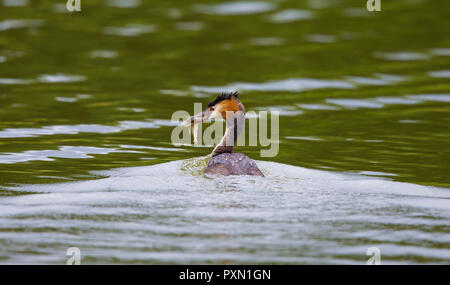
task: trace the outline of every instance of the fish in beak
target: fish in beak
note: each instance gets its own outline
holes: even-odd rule
[[[210,119],[211,111],[209,107],[202,112],[190,117],[183,122],[183,125],[186,126],[190,126],[191,128],[196,125]]]
[[[218,97],[208,104],[208,108],[203,111],[183,121],[182,126],[189,127],[189,131],[193,134],[194,138],[194,143],[197,144],[198,143],[197,136],[198,124],[207,121],[212,120],[225,120],[225,114],[229,111],[236,112],[240,110],[239,106],[240,102],[237,98],[237,92],[230,93],[223,93],[217,96]],[[242,109],[245,111],[242,105]]]
[[[183,126],[189,127],[189,131],[193,134],[194,138],[194,144],[197,144],[198,142],[197,138],[198,134],[197,129],[198,131],[198,124],[209,120],[211,116],[212,112],[211,108],[207,108],[202,112],[190,117],[183,122]]]

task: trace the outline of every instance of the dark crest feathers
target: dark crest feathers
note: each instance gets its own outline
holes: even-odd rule
[[[213,101],[208,104],[208,108],[209,107],[215,106],[218,103],[224,100],[228,100],[232,98],[233,97],[238,98],[238,92],[236,91],[232,91],[234,92],[223,92],[216,97]]]

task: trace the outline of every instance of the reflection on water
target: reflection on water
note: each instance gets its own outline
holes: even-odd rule
[[[450,48],[435,48],[437,49],[432,49],[430,50],[431,54],[438,56],[450,56]]]
[[[0,0],[0,212],[0,263],[64,263],[67,246],[80,246],[86,263],[256,263],[365,263],[367,247],[379,246],[385,263],[449,263],[449,191],[450,60],[448,3],[429,0],[383,2],[383,13],[370,13],[361,5],[346,0],[264,1],[167,1],[113,0],[82,2],[83,14],[68,14],[65,4],[46,1]],[[268,110],[280,111],[280,151],[278,156],[257,163],[268,176],[264,179],[248,177],[214,178],[199,175],[212,146],[171,145],[170,136],[175,123],[170,121],[173,111],[184,110],[193,113],[193,102],[208,103],[218,92],[239,89],[247,111]],[[240,151],[259,161],[260,147],[239,147]]]
[[[430,71],[429,74],[431,77],[444,78],[450,78],[450,70],[443,70],[441,71]]]
[[[250,43],[254,45],[267,46],[276,45],[280,45],[284,43],[285,42],[284,39],[280,38],[252,38],[251,40],[250,38]]]
[[[87,147],[83,147],[63,146],[56,150],[26,151],[22,153],[15,153],[0,155],[0,162],[5,164],[23,162],[40,160],[41,161],[52,161],[56,158],[93,158],[88,154],[107,154],[113,152],[127,152],[109,148]]]
[[[227,86],[219,87],[215,87],[193,86],[192,89],[194,91],[198,91],[212,93],[218,93],[224,90],[231,90],[266,91],[281,91],[300,92],[313,89],[332,88],[341,88],[346,89],[355,87],[349,83],[343,81],[337,80],[323,80],[319,79],[299,78],[294,78],[290,79],[277,81],[271,81],[264,83],[248,83],[244,82],[234,83]]]
[[[141,0],[107,0],[106,2],[108,6],[122,8],[134,8],[138,7],[141,3]]]
[[[134,24],[136,25],[128,25],[124,27],[105,27],[104,29],[104,33],[106,34],[122,36],[129,37],[140,36],[140,35],[154,32],[157,28],[153,25],[140,25]]]
[[[81,99],[87,99],[91,98],[91,95],[87,94],[77,94],[76,96],[72,97],[55,97],[55,100],[60,102],[64,102],[71,103],[75,102]]]
[[[90,54],[92,58],[116,58],[118,55],[118,53],[114,51],[106,50],[94,50],[96,51],[92,51]]]
[[[248,1],[238,1],[234,2],[226,2],[221,4],[213,5],[195,5],[195,9],[197,12],[210,14],[227,15],[240,15],[260,13],[269,11],[274,8],[274,4],[266,2]]]
[[[314,17],[314,13],[312,11],[296,9],[287,9],[273,14],[268,17],[268,20],[275,23],[281,23],[294,22],[294,21],[311,19]]]
[[[203,29],[203,23],[199,22],[177,22],[176,24],[175,22],[175,26],[178,30],[187,31],[198,31],[202,29]]]
[[[17,19],[11,19],[9,20],[5,20],[1,22],[0,23],[0,31],[10,30],[10,29],[31,28],[36,28],[42,25],[44,21],[37,19],[29,19],[25,20]]]
[[[305,35],[305,38],[307,41],[321,43],[331,43],[336,41],[336,36],[332,35],[316,34],[313,34],[309,35]]]
[[[4,78],[0,78],[0,84],[11,85],[9,84],[14,84],[23,85],[37,83],[56,83],[75,82],[84,81],[85,77],[84,76],[74,75],[54,74],[54,75],[45,74],[43,75],[38,76],[37,80],[27,79]]]
[[[425,60],[429,58],[426,54],[414,52],[404,51],[403,52],[399,52],[387,53],[377,52],[373,54],[376,56],[387,60],[402,61],[406,61]]]
[[[90,133],[95,133],[99,134],[121,132],[121,131],[146,128],[158,128],[161,126],[176,126],[176,123],[166,120],[153,120],[151,121],[125,121],[119,122],[117,126],[110,126],[95,124],[66,125],[46,126],[39,128],[20,128],[10,129],[8,128],[0,131],[0,138],[9,138],[32,137],[46,135],[67,134]]]
[[[327,99],[326,102],[345,107],[350,108],[382,108],[384,104],[380,104],[366,100],[352,99]]]

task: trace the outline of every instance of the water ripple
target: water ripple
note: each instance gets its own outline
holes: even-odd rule
[[[432,49],[431,48],[430,53],[436,56],[450,56],[450,48],[437,48],[436,49]]]
[[[293,22],[301,20],[306,20],[314,18],[315,14],[314,12],[308,10],[292,9],[286,9],[268,16],[267,18],[270,22],[277,23],[284,23]]]
[[[2,255],[6,262],[41,262],[61,262],[54,258],[73,244],[83,249],[85,263],[107,263],[116,260],[133,263],[153,262],[190,263],[242,263],[247,261],[278,263],[358,263],[372,244],[376,244],[383,253],[383,263],[416,263],[428,262],[445,263],[450,253],[444,246],[449,242],[448,226],[450,193],[447,189],[395,182],[370,176],[386,176],[390,173],[362,172],[362,176],[309,169],[270,162],[256,161],[265,174],[265,178],[244,176],[208,178],[196,173],[195,169],[204,167],[205,157],[150,166],[114,169],[92,173],[106,178],[74,182],[41,185],[35,184],[4,187],[10,191],[26,191],[29,195],[0,197],[2,208],[0,215],[0,245],[6,245]],[[17,255],[17,248],[34,248],[40,243],[40,259],[29,261],[37,255]]]
[[[120,121],[117,126],[112,126],[96,124],[63,125],[47,126],[39,128],[7,128],[0,131],[0,138],[9,138],[32,137],[47,135],[67,134],[90,133],[100,133],[98,134],[114,133],[129,130],[152,128],[158,128],[162,126],[176,126],[177,124],[167,120],[154,119],[150,121]]]
[[[430,58],[427,54],[415,52],[406,51],[403,51],[399,52],[375,52],[373,56],[387,60],[396,61],[411,61],[426,60]]]
[[[139,36],[143,34],[154,33],[152,32],[156,31],[156,26],[147,24],[148,25],[138,24],[129,24],[129,25],[122,27],[105,27],[103,30],[104,33],[110,35],[114,35],[128,37],[132,37]]]
[[[309,35],[305,35],[304,37],[307,41],[311,42],[320,43],[331,43],[336,42],[337,38],[335,35],[319,34],[311,34]]]
[[[119,54],[115,51],[107,50],[95,50],[90,53],[90,57],[95,58],[116,58],[118,55]]]
[[[263,38],[254,38],[250,39],[250,43],[253,45],[260,46],[272,46],[281,45],[286,41],[282,38],[270,37],[265,37]]]
[[[0,155],[0,164],[10,164],[31,161],[53,161],[53,158],[68,158],[77,159],[88,158],[92,158],[91,154],[106,154],[114,152],[131,152],[133,151],[120,150],[112,148],[106,148],[83,146],[62,146],[55,150],[31,150],[25,151],[21,153],[9,153]]]
[[[11,19],[9,20],[5,20],[1,22],[0,23],[0,31],[11,30],[11,29],[30,28],[35,28],[39,27],[43,25],[44,21],[39,19]]]
[[[27,5],[28,4],[28,0],[3,0],[3,6],[8,7],[22,7]]]
[[[107,0],[106,2],[108,6],[120,8],[135,8],[141,5],[141,0]]]
[[[430,77],[441,78],[450,78],[450,70],[441,70],[439,71],[431,71],[428,73]]]
[[[244,1],[240,2],[228,2],[215,5],[195,5],[194,10],[200,13],[210,14],[225,15],[241,15],[254,14],[266,12],[274,9],[275,5],[271,3],[265,2],[259,2],[255,1],[249,2]]]
[[[381,108],[385,105],[378,103],[367,100],[361,99],[326,99],[326,102],[353,109],[362,108]]]
[[[229,91],[237,89],[242,90],[265,91],[282,91],[299,92],[316,89],[329,88],[351,89],[355,87],[347,82],[339,80],[326,80],[322,79],[300,78],[293,78],[291,79],[282,80],[276,81],[271,81],[263,83],[255,83],[239,82],[231,84],[227,86],[219,87],[193,86],[190,88],[194,91],[210,93],[219,93],[225,91]]]
[[[184,31],[198,31],[203,29],[204,25],[202,22],[176,22],[175,25],[176,29]]]
[[[442,102],[450,102],[450,94],[419,94],[415,95],[408,95],[405,97],[415,100],[423,101]]]
[[[303,109],[310,110],[339,110],[339,107],[334,106],[330,105],[322,104],[297,104],[297,106]]]
[[[25,85],[30,84],[34,82],[33,80],[24,79],[8,78],[0,78],[0,84],[9,85]]]

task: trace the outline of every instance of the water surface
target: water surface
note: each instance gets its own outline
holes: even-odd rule
[[[0,263],[65,263],[67,247],[75,246],[81,249],[84,263],[348,263],[365,264],[366,250],[372,246],[380,247],[383,263],[450,263],[449,151],[450,139],[450,5],[444,1],[383,1],[383,12],[369,13],[361,1],[130,1],[114,0],[82,1],[82,13],[67,13],[64,1],[0,1]],[[220,91],[239,90],[247,110],[276,110],[280,112],[280,153],[274,158],[259,157],[261,147],[242,147],[238,149],[256,160],[267,175],[265,179],[244,177],[222,178],[203,177],[200,172],[210,148],[189,145],[173,146],[169,138],[175,124],[169,120],[175,110],[193,111],[193,102],[207,103]]]

